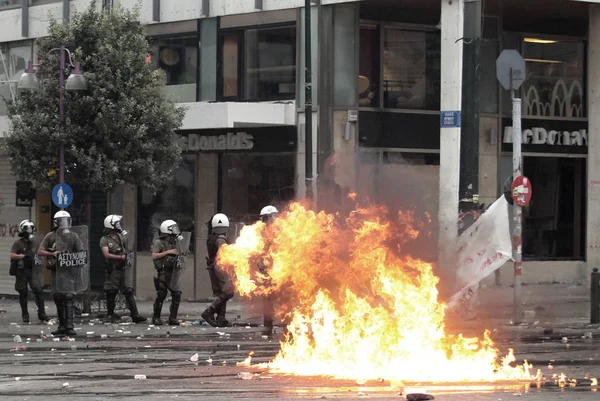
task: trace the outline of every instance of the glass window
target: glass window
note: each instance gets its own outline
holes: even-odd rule
[[[479,68],[480,76],[480,83],[479,87],[480,99],[480,112],[493,114],[498,113],[498,96],[499,84],[496,75],[496,60],[499,54],[499,45],[498,41],[484,39],[481,43],[481,67]]]
[[[252,223],[258,219],[261,208],[269,204],[279,207],[285,203],[293,200],[295,195],[295,172],[296,154],[271,154],[267,155],[253,154],[231,154],[224,153],[221,158],[220,175],[222,199],[221,209],[236,222]]]
[[[586,116],[584,71],[585,57],[585,46],[583,42],[569,41],[559,41],[533,37],[525,37],[522,43],[522,54],[526,61],[527,78],[522,87],[522,94],[524,114],[530,116],[550,116],[554,117],[579,118]]]
[[[151,49],[151,64],[162,72],[167,93],[177,102],[196,102],[196,86],[198,70],[197,66],[198,42],[196,34],[187,36],[170,38],[158,38],[150,39]]]
[[[441,55],[440,36],[439,32],[425,32],[406,30],[394,28],[384,28],[384,35],[383,76],[384,94],[384,108],[428,110],[439,110],[440,100],[440,69]]]
[[[245,100],[295,99],[296,57],[296,27],[282,27],[280,28],[256,29],[247,30],[245,34],[245,63],[244,94]]]
[[[30,0],[30,5],[34,6],[37,5],[41,5],[45,4],[61,2],[63,0]]]
[[[540,260],[549,259],[583,259],[585,254],[585,233],[586,229],[585,218],[586,196],[586,158],[524,157],[524,172],[534,184],[535,188],[530,205],[523,209],[523,258]]]
[[[379,31],[377,26],[360,26],[360,33],[359,68],[359,90],[359,106],[364,107],[375,107],[379,106],[379,85],[380,81],[379,77],[380,73],[379,68],[380,65],[379,60]]]
[[[222,38],[222,91],[222,98],[227,99],[238,98],[239,94],[239,76],[241,37],[239,33],[234,33],[232,34],[224,35]]]
[[[0,7],[4,7],[15,6],[19,5],[23,2],[20,0],[0,0]]]
[[[162,221],[172,219],[176,221],[182,231],[189,231],[193,234],[189,249],[193,252],[194,244],[194,215],[196,155],[186,155],[181,165],[174,173],[173,181],[157,193],[153,195],[149,190],[140,188],[138,192],[138,210],[137,231],[138,251],[150,251],[152,242],[158,237],[158,230]]]
[[[28,61],[32,61],[32,41],[25,42],[16,42],[0,45],[2,52],[2,56],[0,62],[0,115],[7,115],[7,108],[4,99],[10,99],[17,95],[17,84],[21,76],[25,71]]]

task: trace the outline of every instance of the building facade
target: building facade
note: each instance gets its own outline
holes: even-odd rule
[[[304,0],[142,0],[140,21],[147,25],[152,65],[164,72],[165,91],[188,110],[180,133],[186,154],[171,183],[156,195],[127,185],[98,200],[109,213],[123,213],[131,231],[136,233],[138,297],[149,298],[154,294],[150,245],[160,222],[171,217],[194,236],[184,289],[185,298],[202,299],[212,295],[205,267],[207,222],[216,211],[227,213],[238,227],[256,220],[261,207],[267,204],[283,205],[304,195],[305,138],[304,113],[305,29]],[[502,192],[502,184],[511,174],[511,99],[496,80],[496,59],[503,49],[518,49],[527,61],[527,79],[519,91],[523,104],[523,170],[534,185],[533,203],[524,212],[524,282],[583,280],[600,260],[600,239],[594,230],[600,217],[600,157],[597,153],[599,104],[597,99],[600,35],[600,5],[570,0],[548,3],[541,0],[486,0],[483,9],[480,68],[479,125],[479,194],[481,203],[491,204]],[[440,0],[321,0],[313,3],[311,25],[313,93],[313,163],[319,175],[317,196],[321,204],[343,204],[344,191],[365,190],[374,199],[397,207],[417,203],[432,216],[437,216],[439,200],[440,131],[441,43]],[[61,19],[90,3],[86,0],[14,0],[0,3],[0,15],[5,23],[0,31],[2,56],[0,90],[5,97],[14,95],[16,84],[28,60],[36,59],[35,39],[46,34],[50,14]],[[32,214],[40,227],[48,229],[52,210],[47,194],[38,194]],[[0,216],[0,224],[15,225],[29,209],[5,206],[12,201],[7,195]],[[6,155],[0,155],[0,194],[11,193],[16,178],[11,176]],[[0,135],[7,131],[5,104],[0,104]],[[7,278],[0,271],[0,292],[12,292]],[[511,281],[511,265],[501,271],[504,281]],[[14,238],[0,236],[0,251]],[[120,0],[124,7],[134,7],[139,0]],[[102,273],[101,263],[91,269]]]

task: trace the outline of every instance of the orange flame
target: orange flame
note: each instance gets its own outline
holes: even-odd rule
[[[407,255],[408,241],[420,235],[411,212],[399,212],[395,217],[382,207],[358,208],[344,221],[324,212],[316,213],[295,202],[269,227],[261,222],[243,228],[235,244],[221,247],[217,262],[232,275],[237,289],[242,296],[257,296],[276,295],[289,334],[281,344],[281,350],[268,367],[275,372],[303,375],[318,375],[357,380],[443,381],[447,382],[531,379],[531,365],[514,366],[515,358],[512,351],[498,362],[498,352],[486,331],[481,339],[445,334],[444,318],[445,306],[438,302],[437,279],[430,265]]]

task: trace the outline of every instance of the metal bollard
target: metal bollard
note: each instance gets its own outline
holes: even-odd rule
[[[593,324],[600,323],[600,274],[597,268],[593,268],[593,272],[591,274],[590,298],[591,306],[590,313],[591,311],[590,322]]]

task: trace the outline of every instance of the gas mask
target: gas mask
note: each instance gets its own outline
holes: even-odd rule
[[[270,214],[261,216],[262,223],[263,222],[268,225],[273,223],[276,219],[276,215],[274,214]]]
[[[33,226],[29,225],[28,225],[24,227],[22,235],[23,238],[28,240],[29,241],[33,241],[34,237],[35,238],[34,234],[34,230]]]
[[[174,225],[169,227],[170,234],[172,238],[174,238],[178,241],[182,241],[183,239],[183,237],[179,228],[178,225]]]
[[[121,219],[114,224],[114,229],[118,232],[122,234],[123,236],[127,236],[128,234],[128,232],[124,229],[122,224],[123,220]]]
[[[71,218],[69,217],[62,217],[55,220],[55,225],[58,229],[59,228],[67,229],[71,227]]]

